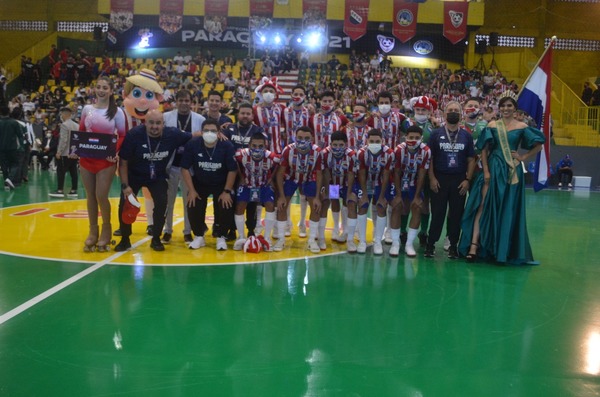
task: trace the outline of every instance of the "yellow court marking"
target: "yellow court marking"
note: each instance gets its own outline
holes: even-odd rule
[[[0,253],[41,259],[90,263],[98,263],[115,253],[113,251],[106,253],[83,253],[83,244],[88,232],[88,224],[85,200],[67,200],[30,204],[0,209],[0,221],[4,235],[0,242]],[[183,221],[175,225],[172,240],[164,252],[156,252],[149,248],[149,242],[123,254],[112,264],[135,265],[205,265],[251,263],[261,263],[345,253],[346,245],[330,241],[331,231],[326,231],[328,249],[319,254],[313,254],[306,249],[307,239],[297,237],[297,226],[300,209],[299,205],[294,204],[292,208],[292,219],[294,226],[291,237],[286,238],[286,248],[281,252],[263,252],[256,254],[233,251],[233,242],[229,242],[227,251],[215,251],[216,238],[206,237],[207,246],[198,250],[189,250],[183,240]],[[132,244],[148,237],[145,232],[146,219],[143,213],[133,225]],[[118,198],[111,198],[113,230],[118,227]],[[181,220],[183,212],[182,201],[178,198],[175,209],[175,222]],[[212,205],[207,208],[207,224],[212,224]],[[333,226],[330,218],[328,227]],[[117,243],[120,238],[114,237]]]

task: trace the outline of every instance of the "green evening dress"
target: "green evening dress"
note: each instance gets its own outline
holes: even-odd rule
[[[529,241],[526,223],[525,190],[523,170],[520,164],[512,171],[505,160],[499,139],[498,130],[494,128],[485,128],[477,142],[477,149],[482,150],[486,145],[489,151],[488,162],[490,173],[490,185],[483,204],[483,209],[480,221],[480,236],[478,256],[485,259],[494,260],[501,263],[520,264],[535,264]],[[482,198],[481,190],[484,184],[484,176],[481,172],[476,178],[471,189],[461,223],[462,231],[461,239],[459,243],[459,252],[463,255],[468,254],[472,237],[474,220]],[[528,128],[512,130],[507,132],[508,147],[515,151],[520,147],[526,150],[531,150],[536,143],[545,143],[545,138],[542,132],[534,128]]]

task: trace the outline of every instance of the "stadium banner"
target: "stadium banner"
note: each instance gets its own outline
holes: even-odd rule
[[[205,0],[204,29],[210,34],[215,34],[215,35],[223,33],[227,28],[227,19],[229,4],[229,0]]]
[[[110,27],[117,31],[117,32],[122,33],[128,30],[133,26],[134,6],[134,0],[111,0],[110,11],[110,21],[109,23]]]
[[[392,29],[392,34],[403,43],[405,43],[416,35],[418,8],[418,3],[414,2],[411,0],[394,0],[393,22]]]
[[[274,5],[274,0],[250,0],[249,5],[250,5],[249,16],[249,28],[252,32],[268,28],[271,24],[273,19]]]
[[[169,34],[173,34],[177,32],[182,28],[183,14],[184,0],[160,0],[159,27]]]
[[[327,25],[327,0],[303,0],[302,6],[303,8],[303,28],[306,32],[306,30],[325,32]]]
[[[365,35],[367,31],[369,4],[369,0],[345,0],[345,15],[343,32],[351,38],[351,40],[355,41]]]
[[[468,7],[469,3],[466,1],[448,1],[444,3],[444,13],[443,34],[452,44],[456,44],[466,38],[467,32]]]

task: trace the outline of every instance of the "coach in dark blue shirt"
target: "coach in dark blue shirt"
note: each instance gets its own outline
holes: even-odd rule
[[[238,170],[235,158],[235,150],[232,142],[218,140],[217,135],[219,131],[218,121],[208,118],[202,125],[202,137],[194,139],[187,143],[181,161],[182,177],[188,189],[187,205],[190,224],[195,237],[189,245],[190,249],[197,249],[205,246],[204,234],[207,229],[205,222],[206,209],[208,196],[212,196],[215,216],[214,223],[214,230],[217,236],[217,251],[227,250],[227,246],[225,237],[229,229],[234,227],[233,212],[234,185]]]
[[[164,251],[164,247],[160,240],[160,236],[164,225],[167,203],[168,178],[167,165],[174,152],[192,138],[192,133],[183,133],[176,128],[170,127],[164,127],[163,116],[160,111],[154,110],[147,114],[145,125],[138,126],[129,131],[124,140],[119,152],[119,171],[122,191],[119,206],[119,217],[122,241],[115,247],[115,251],[125,251],[131,247],[130,238],[132,231],[131,225],[123,223],[121,216],[123,210],[124,198],[132,194],[137,194],[144,185],[150,192],[155,204],[153,215],[154,219],[153,237],[151,243],[151,248],[157,251]]]
[[[460,221],[463,215],[466,197],[476,164],[473,138],[466,130],[459,128],[462,111],[461,105],[457,101],[452,101],[447,104],[445,111],[446,125],[432,132],[428,144],[431,150],[432,158],[429,171],[429,176],[431,192],[431,211],[432,215],[427,245],[425,252],[425,257],[433,257],[435,244],[439,240],[446,216],[446,212],[449,211],[447,229],[450,245],[448,257],[452,259],[458,258],[457,246],[460,235]]]

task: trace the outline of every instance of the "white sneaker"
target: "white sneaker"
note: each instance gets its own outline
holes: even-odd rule
[[[316,240],[309,240],[308,243],[308,249],[313,253],[320,253],[321,249],[320,249],[319,245]]]
[[[383,247],[381,242],[375,241],[373,244],[373,254],[376,255],[382,255],[383,253]]]
[[[285,239],[278,239],[277,242],[272,245],[271,244],[272,250],[272,251],[279,252],[283,250],[285,246]]]
[[[347,252],[350,253],[356,253],[357,251],[357,247],[354,241],[352,240],[348,240],[346,244],[347,244]]]
[[[405,247],[405,252],[408,257],[414,257],[416,256],[416,252],[414,248],[413,244],[406,244]]]
[[[387,227],[384,233],[384,240],[386,244],[392,244],[393,242],[393,240],[391,234],[391,229]]]
[[[571,188],[573,187],[572,183],[568,183],[568,187]]]
[[[291,237],[292,225],[291,221],[288,221],[286,225],[285,236],[286,237]]]
[[[194,249],[192,250],[198,249],[206,246],[204,237],[200,236],[198,236],[193,239],[193,240],[189,245],[189,249]]]
[[[226,239],[223,237],[218,237],[217,240],[216,247],[217,251],[226,251],[228,247],[227,246]]]
[[[450,245],[450,241],[447,235],[446,238],[445,238],[443,247],[444,251],[448,251],[450,247],[451,243]]]
[[[235,251],[239,251],[243,250],[244,246],[245,243],[247,239],[243,238],[239,238],[241,239],[236,240],[234,244],[233,249]]]
[[[347,233],[333,233],[332,240],[341,243],[345,243],[347,240]]]
[[[366,251],[367,246],[366,242],[359,242],[356,252],[359,253],[364,254]]]
[[[264,229],[264,228],[261,224],[257,224],[257,225],[254,230],[254,234],[257,236],[263,233]]]
[[[558,185],[558,187],[562,187],[562,183],[559,182]]]
[[[320,250],[325,250],[327,249],[327,245],[325,239],[320,239],[319,238],[318,243]]]
[[[303,223],[301,223],[298,225],[299,229],[299,237],[304,238],[308,237],[307,236],[307,234],[306,225]]]
[[[400,245],[399,242],[395,241],[396,242],[393,242],[389,251],[389,255],[393,257],[397,257],[399,254],[400,249]]]

